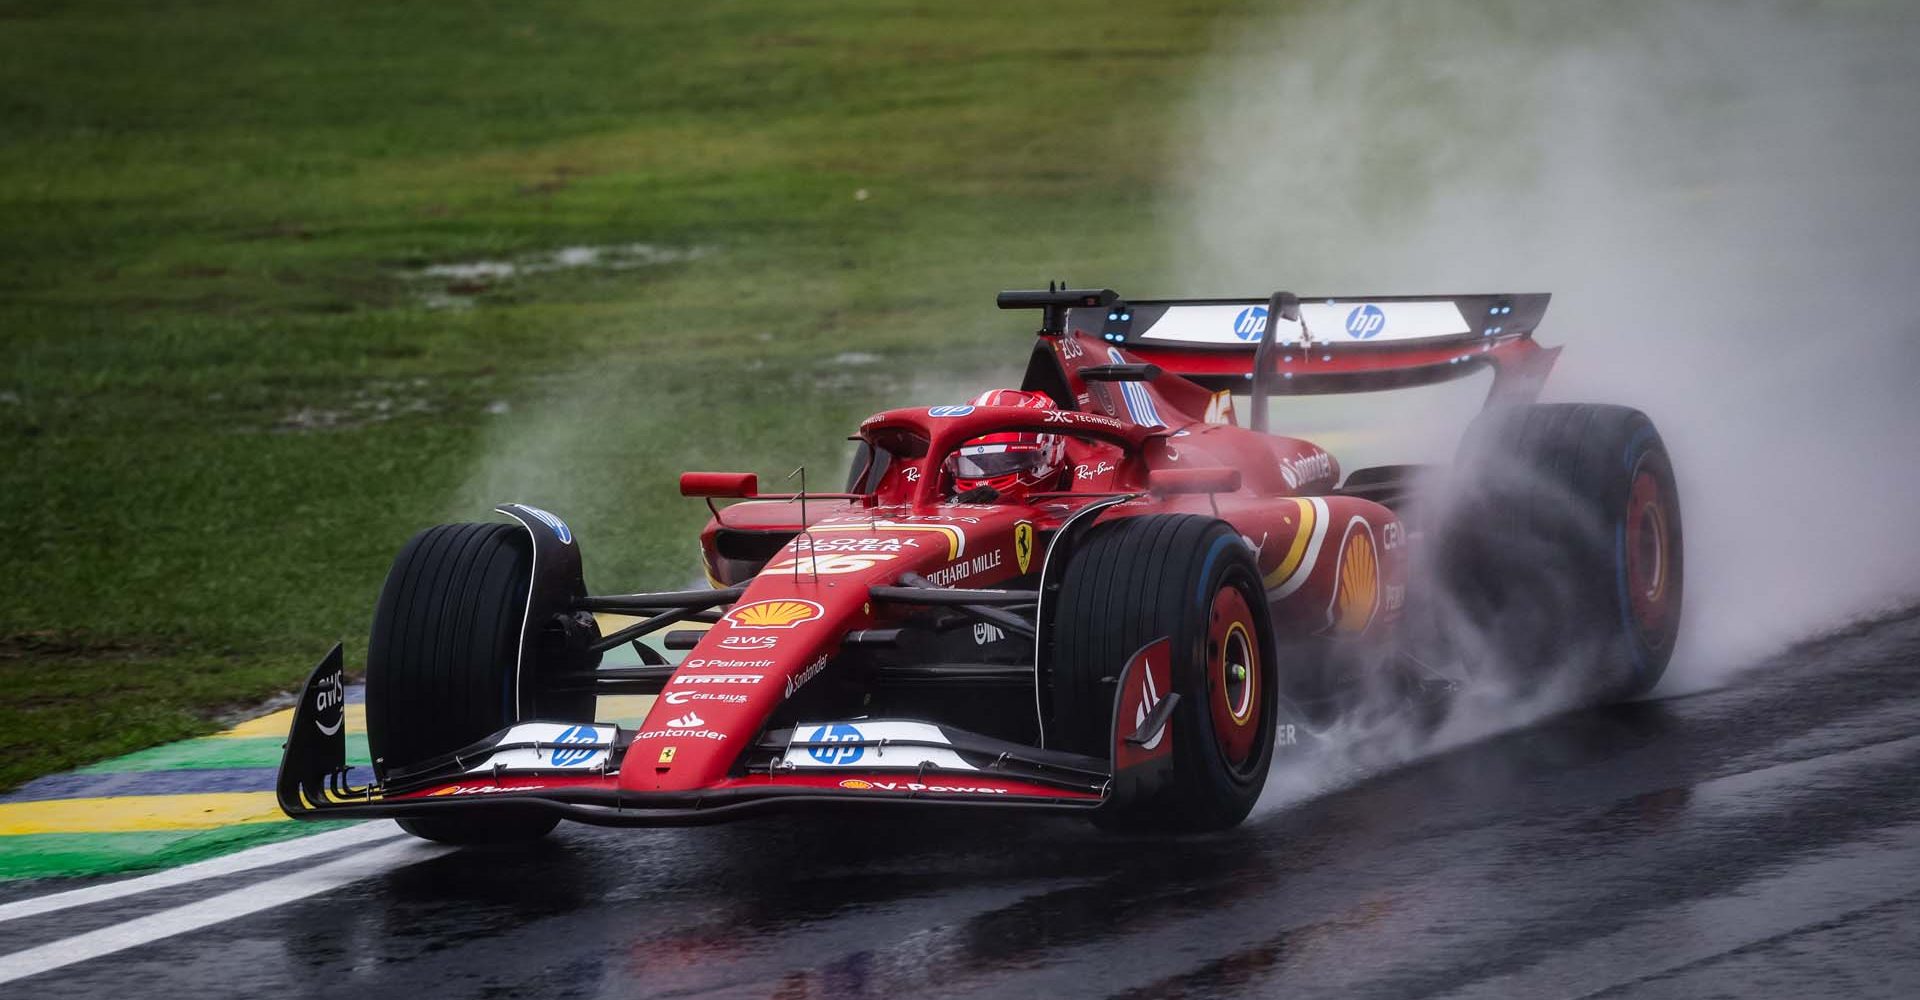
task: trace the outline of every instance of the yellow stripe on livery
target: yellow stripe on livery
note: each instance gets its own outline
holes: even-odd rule
[[[232,825],[281,821],[285,819],[270,791],[134,796],[0,803],[0,836],[208,829]]]
[[[1305,499],[1292,499],[1298,510],[1298,523],[1290,547],[1281,562],[1271,573],[1267,574],[1264,581],[1267,587],[1278,587],[1288,579],[1300,566],[1311,536],[1315,528],[1315,509],[1311,502]]]

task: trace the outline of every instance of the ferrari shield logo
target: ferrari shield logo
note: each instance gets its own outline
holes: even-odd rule
[[[1027,574],[1032,559],[1034,536],[1033,526],[1030,522],[1022,521],[1015,524],[1014,537],[1014,550],[1019,574]]]
[[[671,764],[674,760],[677,748],[674,746],[667,746],[660,752],[657,763],[662,765]]]

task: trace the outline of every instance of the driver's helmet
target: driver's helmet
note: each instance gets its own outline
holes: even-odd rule
[[[1058,435],[1026,431],[1009,431],[991,434],[968,440],[946,460],[947,471],[952,477],[955,494],[962,494],[985,485],[1001,496],[1020,496],[1057,478],[1065,463],[1065,440]],[[1059,409],[1046,394],[1010,389],[986,391],[969,402],[977,406],[1015,406],[1046,410]]]

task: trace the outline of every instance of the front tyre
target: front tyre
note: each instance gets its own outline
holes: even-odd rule
[[[1051,705],[1048,744],[1087,755],[1110,756],[1117,676],[1135,650],[1164,635],[1171,641],[1173,688],[1181,695],[1171,721],[1173,781],[1132,801],[1112,800],[1095,817],[1108,828],[1195,831],[1229,828],[1243,820],[1260,796],[1273,757],[1276,692],[1272,633],[1263,586],[1251,549],[1227,523],[1201,516],[1162,514],[1123,519],[1096,526],[1074,553],[1062,578],[1048,685]]]
[[[523,677],[519,652],[532,575],[533,546],[524,528],[499,522],[438,525],[415,536],[396,558],[380,595],[369,644],[366,692],[369,747],[381,778],[486,738],[519,720],[521,698],[539,706],[543,719],[591,721],[593,694],[546,691],[536,670]],[[497,843],[538,838],[558,822],[550,814],[503,812],[495,807],[471,812],[460,810],[402,821],[402,827],[419,837],[449,843]]]

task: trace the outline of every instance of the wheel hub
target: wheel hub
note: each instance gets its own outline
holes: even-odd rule
[[[1217,745],[1229,764],[1238,769],[1251,763],[1259,743],[1260,669],[1260,652],[1251,609],[1239,589],[1229,586],[1216,593],[1210,610],[1207,655],[1210,713]]]

